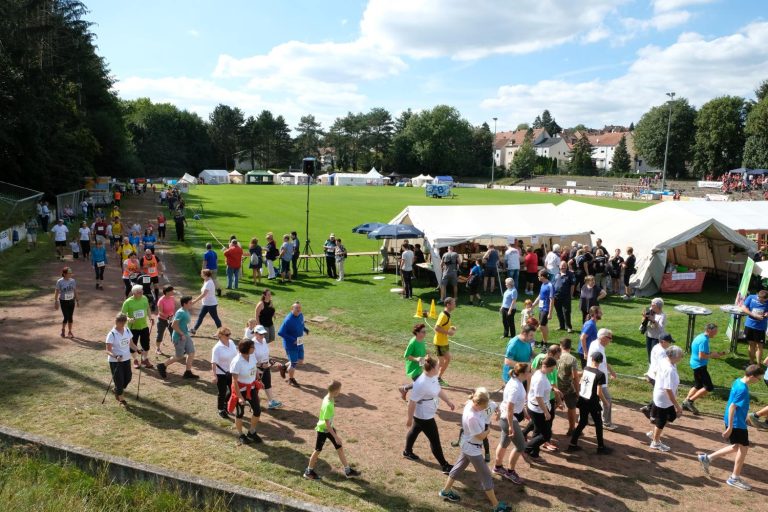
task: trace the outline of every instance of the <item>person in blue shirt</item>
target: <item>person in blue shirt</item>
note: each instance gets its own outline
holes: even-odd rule
[[[287,383],[294,387],[301,387],[294,378],[296,366],[304,363],[304,348],[302,338],[305,334],[309,334],[309,330],[305,327],[301,303],[297,301],[291,307],[291,313],[285,317],[281,326],[278,331],[278,335],[282,337],[284,349],[289,360],[289,364],[280,368],[281,377],[285,378],[287,372],[289,378]]]
[[[133,230],[129,236],[128,235],[129,243],[138,249],[139,248],[141,239],[138,232]]]
[[[741,308],[746,315],[745,328],[745,335],[749,345],[749,364],[756,364],[763,360],[763,348],[765,344],[766,334],[766,329],[768,329],[768,290],[761,290],[755,295],[749,295],[744,302]]]
[[[590,344],[597,339],[597,323],[602,317],[602,312],[599,306],[592,306],[588,312],[588,320],[583,324],[580,336],[580,339],[577,351],[581,361],[582,370],[586,367],[587,361],[586,357],[589,352]]]
[[[515,283],[513,278],[509,277],[505,279],[505,286],[506,288],[503,294],[502,301],[500,308],[500,312],[504,333],[501,337],[507,339],[516,335],[515,315],[516,311],[517,291],[515,287]]]
[[[538,279],[541,284],[538,297],[533,301],[533,307],[539,304],[539,323],[542,336],[542,346],[546,347],[549,345],[548,340],[548,320],[551,319],[554,311],[554,290],[549,278],[549,272],[545,269],[541,269],[538,274]]]
[[[146,251],[148,248],[154,255],[155,251],[155,245],[157,241],[157,237],[155,236],[152,228],[150,226],[145,232],[142,238],[143,249]]]
[[[481,260],[477,258],[473,267],[470,269],[469,276],[467,283],[467,287],[469,292],[469,299],[470,305],[474,305],[474,299],[477,298],[477,305],[482,307],[483,303],[480,293],[480,285],[483,280],[483,274],[484,274]]]
[[[709,360],[719,358],[727,354],[724,352],[711,352],[710,345],[710,340],[717,334],[718,330],[717,324],[710,323],[706,325],[705,332],[698,335],[692,342],[691,349],[690,366],[693,370],[694,384],[682,404],[682,408],[698,416],[699,412],[694,403],[698,399],[706,395],[714,389],[712,381],[707,368]]]
[[[709,454],[703,453],[698,455],[698,459],[705,472],[709,474],[709,467],[712,460],[731,454],[736,453],[733,471],[726,483],[731,486],[746,491],[751,490],[751,486],[741,479],[741,471],[745,461],[750,443],[747,428],[747,416],[749,408],[750,398],[748,386],[759,381],[765,372],[760,365],[749,365],[745,370],[744,376],[734,381],[731,387],[729,398],[725,409],[724,418],[725,430],[721,437],[728,439],[729,445]]]
[[[533,352],[531,344],[535,336],[536,327],[527,325],[522,328],[520,335],[514,337],[509,341],[505,352],[505,356],[502,371],[502,378],[505,384],[510,380],[510,369],[514,368],[517,363],[522,363],[529,364],[532,358]]]
[[[101,239],[97,237],[95,247],[91,250],[90,259],[95,271],[96,283],[96,288],[103,290],[104,272],[107,262],[108,264],[107,256],[107,252]]]
[[[575,276],[573,272],[569,271],[567,262],[563,261],[559,264],[559,272],[555,277],[552,283],[554,291],[554,308],[557,315],[559,326],[559,330],[567,330],[568,333],[572,333],[571,308],[575,282]]]
[[[203,261],[202,270],[210,269],[212,273],[211,278],[214,284],[217,296],[221,296],[221,288],[218,282],[217,278],[218,262],[217,264],[218,257],[215,251],[213,251],[211,243],[206,243],[206,251],[203,255]]]

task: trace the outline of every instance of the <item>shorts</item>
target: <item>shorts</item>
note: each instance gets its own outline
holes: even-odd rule
[[[261,375],[261,380],[264,390],[268,390],[272,388],[271,381],[271,370],[269,364],[264,368],[259,368]]]
[[[749,328],[751,327],[745,327],[745,337],[748,342],[754,342],[760,344],[765,345],[766,334],[764,330]]]
[[[702,366],[693,370],[694,380],[694,388],[697,389],[705,388],[710,393],[714,388],[711,378],[709,374],[706,366]]]
[[[435,345],[436,352],[439,357],[445,356],[445,355],[449,354],[449,345]]]
[[[731,434],[729,438],[729,442],[733,445],[738,445],[749,446],[750,444],[749,442],[748,431],[747,429],[733,428]]]
[[[142,349],[146,352],[150,349],[150,332],[149,327],[144,327],[146,328],[136,330],[132,330],[132,339],[134,343],[138,345],[137,341],[139,341]]]
[[[442,275],[441,282],[441,286],[454,286],[454,287],[458,285],[458,277],[456,271],[448,271]]]
[[[538,273],[537,271],[533,272],[530,272],[526,271],[526,275],[527,283],[530,283],[535,285],[538,281]]]
[[[541,310],[539,312],[539,325],[543,327],[548,325],[549,315],[549,311]]]
[[[66,246],[66,242],[64,241],[55,241],[55,247],[64,247]]]
[[[564,393],[563,400],[565,402],[566,408],[570,409],[574,409],[578,407],[577,406],[579,395],[577,392],[573,390],[567,393]]]
[[[290,271],[290,267],[291,261],[282,259],[280,261],[280,272],[283,273],[289,273]]]
[[[195,353],[195,349],[194,344],[190,336],[184,336],[184,339],[174,339],[172,336],[172,341],[174,346],[175,352],[175,357],[183,357],[186,353],[186,355]]]
[[[35,243],[37,240],[37,234],[35,233],[30,233],[28,232],[26,236],[28,242],[31,243]]]
[[[514,440],[515,448],[521,453],[525,448],[525,438],[521,429],[518,421],[514,419],[512,421],[513,434],[509,434],[509,427],[510,425],[508,419],[501,418],[499,424],[501,434],[500,441],[501,447],[506,449]]]
[[[483,270],[483,274],[485,278],[490,278],[497,279],[498,277],[498,267],[485,267]]]
[[[287,356],[292,366],[296,365],[299,361],[303,361],[304,357],[304,345],[299,345],[293,344],[289,345],[284,342],[284,348]]]
[[[275,329],[274,325],[269,325],[271,326],[264,326],[267,331],[267,333],[266,338],[268,343],[274,342],[275,340]]]
[[[327,439],[331,442],[336,450],[342,448],[342,444],[337,442],[333,435],[328,432],[322,432],[318,431],[316,439],[315,451],[321,452]]]
[[[671,423],[676,420],[677,416],[674,406],[672,406],[665,408],[660,408],[653,403],[650,414],[653,419],[653,423],[658,429],[663,429],[668,422]]]

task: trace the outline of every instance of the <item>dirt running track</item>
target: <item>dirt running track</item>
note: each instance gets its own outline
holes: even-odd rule
[[[423,462],[408,462],[401,457],[405,433],[405,407],[394,387],[404,380],[400,350],[386,357],[337,342],[318,328],[306,339],[308,365],[296,373],[302,389],[289,388],[277,376],[275,389],[286,409],[263,414],[260,430],[266,442],[264,448],[236,447],[231,426],[215,416],[215,387],[207,380],[214,327],[207,318],[195,339],[201,361],[196,362],[196,371],[204,377],[196,384],[180,380],[181,366],[173,366],[165,383],[154,370],[143,373],[140,403],[135,402],[136,373],[128,391],[129,411],[121,411],[110,397],[104,406],[99,405],[108,379],[102,343],[124,296],[116,260],[110,256],[105,291],[95,290],[90,264],[71,262],[80,286],[81,305],[75,314],[75,340],[62,340],[58,335],[60,314],[52,309],[52,288],[62,265],[52,258],[33,278],[50,293],[0,307],[3,334],[0,340],[0,361],[5,369],[0,379],[21,384],[23,379],[35,379],[37,374],[23,371],[28,361],[61,376],[43,389],[48,393],[61,393],[61,399],[40,408],[21,399],[22,390],[6,390],[0,410],[3,423],[105,451],[217,478],[248,474],[249,466],[267,458],[283,466],[269,478],[255,478],[256,486],[271,492],[292,492],[294,497],[321,500],[340,489],[358,496],[368,506],[346,506],[354,510],[378,504],[384,510],[487,510],[472,470],[467,472],[455,489],[464,497],[460,506],[443,503],[436,495],[444,479],[433,460],[423,435],[415,447]],[[724,484],[733,463],[729,459],[715,462],[710,479],[704,476],[695,458],[696,452],[722,446],[720,418],[684,416],[668,429],[666,440],[673,450],[666,455],[648,450],[645,433],[648,429],[644,416],[623,406],[615,406],[615,420],[620,429],[606,433],[606,442],[616,450],[610,457],[595,456],[592,428],[585,431],[584,451],[576,455],[542,453],[547,463],[534,468],[521,461],[517,471],[527,480],[524,488],[497,479],[498,496],[521,510],[707,510],[759,510],[768,495],[765,442],[767,433],[749,429],[753,444],[742,476],[755,486],[751,494],[731,488]],[[337,402],[337,421],[351,461],[363,472],[365,483],[353,484],[330,474],[331,468],[323,462],[319,470],[330,477],[318,483],[302,484],[298,476],[314,443],[314,425],[324,387],[332,377],[343,381],[343,394]],[[448,443],[457,435],[461,405],[453,412],[441,408],[438,421],[446,457],[452,462],[459,452]],[[455,386],[448,391],[458,405],[473,386],[499,387],[497,382],[485,382],[451,370],[446,378]],[[127,221],[155,218],[158,209],[150,199],[126,198]],[[238,337],[246,317],[221,300],[219,313]],[[139,417],[139,428],[123,434],[133,442],[115,444],[112,435],[119,430],[125,414]],[[180,283],[168,261],[169,280],[184,293],[196,292],[197,283]],[[564,447],[567,424],[561,412],[554,425],[555,439]],[[280,319],[285,312],[288,298],[275,297]],[[336,457],[326,449],[323,460],[338,469]],[[273,356],[284,357],[279,340],[272,349]],[[491,437],[492,451],[498,441],[497,427]],[[312,317],[312,304],[305,304],[305,316]],[[221,446],[221,461],[210,450]],[[170,226],[168,240],[176,239]],[[163,352],[172,351],[167,340]]]

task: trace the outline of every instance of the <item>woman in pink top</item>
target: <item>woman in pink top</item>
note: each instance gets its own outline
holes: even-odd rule
[[[538,279],[538,258],[532,247],[528,246],[526,249],[526,254],[524,258],[524,264],[526,272],[526,295],[534,295],[534,286]]]
[[[158,318],[156,340],[156,354],[162,354],[161,348],[161,344],[163,340],[166,329],[171,336],[173,327],[171,327],[176,309],[174,294],[174,288],[169,285],[163,288],[163,294],[157,304]]]

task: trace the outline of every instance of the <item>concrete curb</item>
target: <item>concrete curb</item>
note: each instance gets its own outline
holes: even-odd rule
[[[339,510],[222,482],[212,480],[133,461],[122,457],[108,455],[85,448],[76,447],[60,443],[45,437],[17,430],[0,425],[0,443],[8,445],[33,445],[45,458],[58,462],[67,462],[89,473],[106,470],[110,478],[119,483],[130,483],[138,481],[145,481],[164,486],[177,491],[202,505],[207,501],[222,499],[227,503],[227,510],[236,511],[253,511],[264,512],[271,511],[298,512],[338,512]]]

